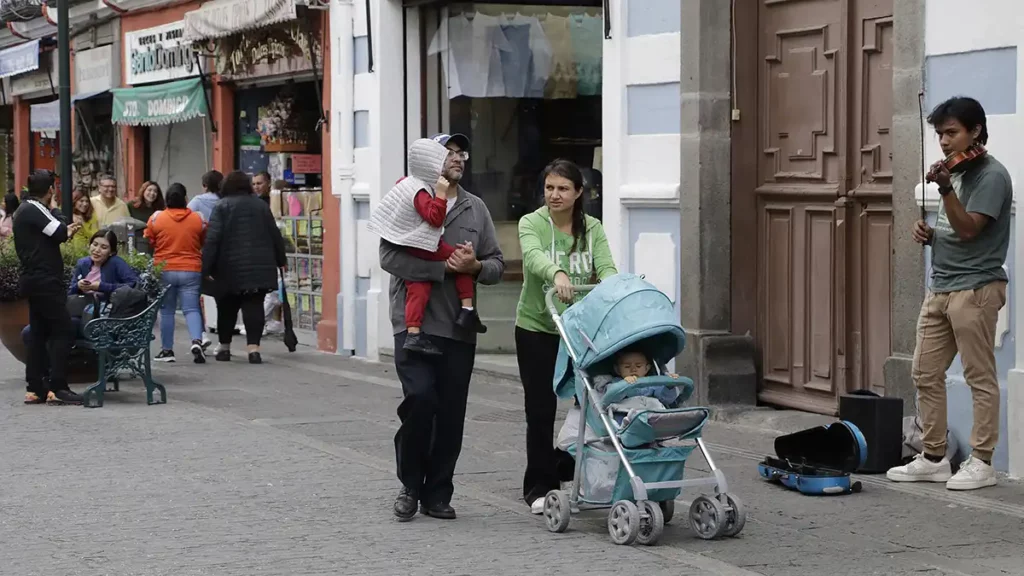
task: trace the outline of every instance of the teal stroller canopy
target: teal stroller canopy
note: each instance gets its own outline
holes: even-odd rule
[[[665,294],[637,275],[622,273],[604,280],[579,301],[567,308],[561,317],[564,335],[560,343],[553,384],[556,394],[562,398],[571,398],[575,392],[573,367],[567,346],[571,346],[577,359],[576,366],[589,374],[610,373],[612,361],[616,353],[626,347],[642,341],[641,347],[650,359],[660,365],[667,363],[681,353],[685,346],[685,335],[673,303]]]

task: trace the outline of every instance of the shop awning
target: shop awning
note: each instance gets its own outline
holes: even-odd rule
[[[2,50],[0,50],[0,78],[4,78],[33,71],[39,68],[39,40],[37,39],[20,45]]]
[[[203,85],[198,77],[172,82],[140,87],[113,89],[112,123],[137,126],[166,125],[185,121],[207,115],[207,110]]]
[[[48,103],[32,105],[30,107],[30,132],[52,132],[59,131],[60,127],[60,116],[59,99]]]
[[[91,92],[76,94],[72,96],[72,104],[82,100],[87,100],[94,97],[109,93],[111,90],[100,90]]]
[[[185,13],[184,18],[185,27],[184,40],[194,42],[224,37],[244,31],[265,27],[296,19],[296,0],[214,0],[195,10]]]

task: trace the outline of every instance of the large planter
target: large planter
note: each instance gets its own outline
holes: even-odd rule
[[[27,362],[28,352],[21,334],[29,319],[28,301],[24,299],[12,302],[0,302],[0,343],[19,361],[23,363]],[[74,350],[69,358],[68,373],[68,383],[91,383],[97,380],[98,367],[95,354],[87,350]]]

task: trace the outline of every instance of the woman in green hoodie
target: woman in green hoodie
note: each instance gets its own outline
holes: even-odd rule
[[[593,284],[617,273],[601,222],[585,214],[583,208],[583,176],[578,167],[570,161],[559,159],[548,165],[543,172],[545,205],[519,220],[518,232],[523,256],[524,282],[517,308],[515,338],[520,377],[524,387],[527,425],[527,467],[524,477],[523,494],[533,513],[542,514],[544,498],[548,491],[558,488],[561,480],[572,478],[574,464],[571,455],[553,447],[554,422],[557,402],[552,383],[560,339],[545,303],[546,290],[555,287],[562,309],[576,298],[575,285]]]

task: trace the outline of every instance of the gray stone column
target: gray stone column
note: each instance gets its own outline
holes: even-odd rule
[[[682,0],[681,53],[681,180],[680,184],[681,322],[688,335],[686,351],[678,360],[680,372],[693,378],[696,385],[695,403],[754,403],[756,399],[756,373],[753,361],[753,343],[751,337],[730,335],[731,281],[731,208],[730,197],[731,175],[731,0]]]
[[[921,218],[915,189],[921,178],[921,122],[917,97],[923,86],[925,0],[900,0],[894,3],[893,106],[893,220],[891,269],[892,279],[891,354],[884,366],[886,395],[904,397],[905,414],[914,414],[915,391],[911,376],[911,367],[916,337],[916,322],[924,294],[924,269],[923,250],[911,237],[912,224]]]

